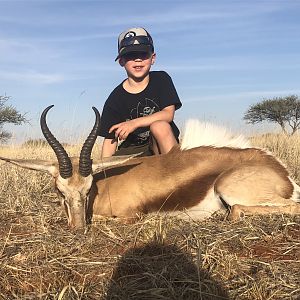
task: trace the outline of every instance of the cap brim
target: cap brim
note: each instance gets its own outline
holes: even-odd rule
[[[140,52],[152,52],[152,48],[153,49],[151,45],[147,45],[139,44],[137,45],[132,45],[125,47],[120,50],[119,54],[115,60],[116,61],[122,56],[129,53]]]

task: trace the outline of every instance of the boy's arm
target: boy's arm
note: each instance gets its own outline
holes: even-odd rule
[[[115,137],[120,139],[121,140],[125,140],[129,134],[138,128],[142,127],[146,127],[150,126],[153,122],[158,121],[165,121],[169,123],[173,121],[175,110],[175,105],[171,105],[166,107],[160,111],[152,114],[153,115],[149,115],[131,120],[119,123],[114,125],[110,128],[109,133],[113,132],[115,129]]]
[[[113,139],[109,139],[105,138],[103,142],[102,147],[101,158],[107,157],[111,157],[114,153],[115,154],[117,147],[117,140]]]

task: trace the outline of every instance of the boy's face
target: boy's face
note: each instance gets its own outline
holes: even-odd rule
[[[138,79],[139,79],[143,78],[148,75],[149,72],[152,65],[154,64],[155,60],[155,53],[143,52],[132,52],[120,57],[119,62],[120,65],[125,68],[126,71],[128,75],[128,77],[132,77]]]

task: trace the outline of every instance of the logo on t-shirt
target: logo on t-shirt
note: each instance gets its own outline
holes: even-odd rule
[[[143,100],[138,102],[136,108],[132,109],[130,115],[131,119],[142,117],[153,114],[154,113],[160,111],[160,109],[158,105],[154,100],[147,98],[146,98]]]
[[[153,100],[148,98],[142,99],[144,100],[139,101],[136,107],[137,108],[132,109],[130,113],[130,118],[133,119],[146,116],[151,115],[156,112],[160,111],[159,105]],[[137,135],[137,139],[142,142],[145,141],[149,138],[150,132],[149,130],[145,131],[145,130],[141,128],[142,129],[136,131]],[[137,132],[141,130],[142,132]]]

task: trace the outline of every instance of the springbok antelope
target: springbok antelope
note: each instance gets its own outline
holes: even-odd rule
[[[87,218],[96,215],[125,218],[135,218],[139,213],[162,212],[168,212],[173,213],[177,211],[184,215],[194,219],[203,219],[219,209],[230,208],[229,218],[235,220],[246,214],[258,214],[281,213],[300,214],[300,188],[290,177],[285,167],[272,155],[260,149],[252,148],[202,146],[188,149],[173,148],[169,153],[163,155],[146,157],[131,157],[125,156],[106,158],[97,162],[91,159],[91,152],[95,142],[100,124],[100,115],[97,109],[93,107],[96,117],[94,126],[82,147],[79,158],[70,158],[63,147],[52,134],[46,123],[46,115],[53,105],[46,108],[43,112],[40,119],[41,129],[45,138],[56,154],[57,161],[33,160],[14,159],[2,157],[0,159],[18,166],[34,170],[48,172],[54,179],[56,188],[63,194],[62,205],[65,209],[70,227],[76,229],[85,228]]]

